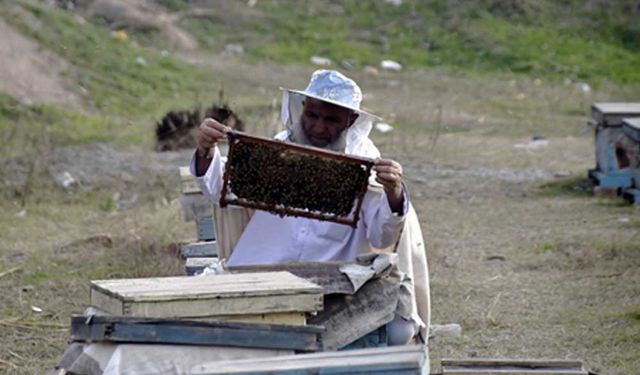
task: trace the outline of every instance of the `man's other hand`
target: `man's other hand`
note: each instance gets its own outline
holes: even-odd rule
[[[230,128],[211,118],[206,118],[199,127],[200,131],[197,137],[197,148],[196,171],[196,176],[201,176],[205,174],[211,162],[210,151],[217,143],[221,139],[225,137]]]
[[[224,137],[229,130],[228,127],[211,118],[205,118],[199,127],[200,131],[197,137],[197,147],[199,156],[208,156],[211,148],[215,146],[218,141]]]
[[[393,160],[379,158],[381,159],[376,159],[373,169],[376,173],[376,181],[383,185],[386,193],[391,210],[395,213],[402,214],[403,212],[403,170],[401,165],[397,162]]]

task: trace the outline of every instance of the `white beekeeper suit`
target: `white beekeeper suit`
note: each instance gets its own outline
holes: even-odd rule
[[[224,220],[216,223],[219,233],[223,226],[226,237],[219,252],[229,265],[272,264],[302,261],[340,261],[353,262],[358,255],[371,252],[372,248],[381,249],[396,248],[401,231],[405,228],[399,250],[404,252],[400,257],[399,269],[414,280],[416,272],[422,277],[426,273],[415,269],[411,262],[411,244],[423,242],[415,240],[407,240],[407,235],[416,230],[407,230],[416,226],[414,219],[408,229],[405,225],[405,218],[409,210],[409,201],[405,190],[403,215],[392,213],[382,186],[372,178],[361,209],[360,219],[355,229],[346,225],[295,217],[282,217],[263,211],[257,211],[251,216],[246,209],[237,207],[215,208],[216,217],[224,216]],[[313,74],[307,87],[304,91],[284,89],[281,114],[286,130],[276,135],[276,139],[307,144],[300,122],[305,97],[311,97],[353,110],[358,116],[355,122],[348,128],[340,139],[326,148],[368,158],[379,158],[381,153],[369,138],[375,116],[360,109],[362,94],[360,89],[354,81],[335,71],[319,70]],[[204,175],[196,178],[204,194],[215,202],[219,202],[226,159],[215,146],[211,164]],[[411,286],[414,301],[401,316],[414,322],[417,329],[423,332],[428,324],[428,313],[420,319],[417,309],[422,305],[419,296],[416,304],[413,282]],[[191,173],[196,177],[195,168],[196,154],[191,161]],[[425,251],[423,246],[418,251]]]

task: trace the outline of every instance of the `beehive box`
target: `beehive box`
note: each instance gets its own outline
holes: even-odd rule
[[[598,185],[604,188],[618,189],[630,186],[631,180],[630,172],[623,164],[619,158],[620,154],[620,150],[616,147],[617,142],[623,134],[622,124],[624,118],[640,117],[640,103],[594,103],[591,108],[592,116],[592,123],[595,127],[596,168],[589,172],[589,176],[595,180]]]
[[[203,375],[232,374],[271,374],[275,375],[310,374],[372,374],[405,375],[425,375],[429,373],[429,361],[424,347],[417,345],[380,348],[351,350],[345,351],[314,353],[256,359],[213,362],[209,364],[196,365],[189,373]]]
[[[368,185],[368,181],[373,164],[372,160],[266,138],[251,136],[237,132],[229,132],[229,155],[225,170],[221,199],[220,203],[221,207],[231,204],[273,212],[282,216],[287,215],[326,220],[353,226],[357,225],[361,204]]]
[[[90,295],[91,305],[110,314],[126,316],[168,318],[195,318],[282,313],[302,313],[322,310],[323,304],[322,288],[312,283],[286,272],[267,272],[244,274],[226,274],[197,277],[184,276],[174,277],[103,280],[92,281]]]

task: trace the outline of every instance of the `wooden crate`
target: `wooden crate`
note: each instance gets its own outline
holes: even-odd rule
[[[530,359],[524,360],[502,359],[441,359],[442,375],[488,375],[492,374],[499,375],[588,375],[581,361],[574,360],[552,359]]]
[[[616,102],[601,102],[597,103],[592,103],[591,110],[592,117],[598,126],[603,127],[620,127],[624,118],[636,117],[640,117],[640,103]]]
[[[316,312],[323,308],[322,288],[287,272],[271,272],[267,273],[235,274],[214,275],[199,277],[184,276],[178,277],[102,280],[91,281],[91,305],[110,314],[139,317],[175,318],[227,316],[232,315],[248,315],[290,312]]]
[[[228,374],[246,374],[301,375],[310,374],[352,374],[427,375],[429,370],[429,363],[425,348],[421,346],[396,346],[396,347],[364,349],[336,352],[327,352],[246,360],[220,361],[202,365],[197,365],[191,369],[191,374],[207,375]]]
[[[324,329],[316,326],[294,326],[232,322],[208,322],[185,320],[138,318],[118,316],[95,316],[91,317],[76,315],[71,318],[71,340],[75,342],[149,343],[162,344],[211,345],[230,347],[262,348],[269,349],[288,349],[306,352],[311,352],[320,350],[319,335]]]

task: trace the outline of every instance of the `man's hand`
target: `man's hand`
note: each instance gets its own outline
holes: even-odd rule
[[[376,181],[382,184],[386,193],[391,210],[395,213],[402,214],[403,212],[403,182],[402,184],[403,171],[402,166],[397,162],[393,160],[380,158],[376,160],[373,169],[376,173]]]
[[[215,146],[220,139],[226,137],[226,134],[230,129],[226,126],[211,118],[206,118],[199,127],[200,131],[197,137],[197,148],[196,171],[197,176],[201,176],[205,174],[211,162],[210,153],[211,148]]]

